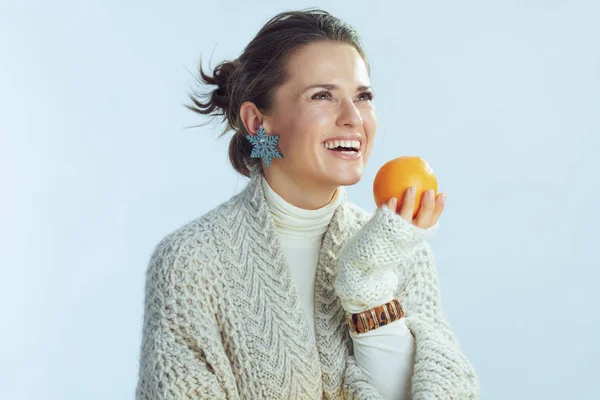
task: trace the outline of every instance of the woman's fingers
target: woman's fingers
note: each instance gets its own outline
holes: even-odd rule
[[[410,223],[412,223],[414,210],[416,192],[416,188],[412,187],[407,189],[404,194],[401,208],[398,214],[404,219]]]
[[[386,204],[389,209],[393,210],[404,219],[408,222],[413,224],[421,228],[426,229],[437,223],[444,209],[446,193],[441,193],[436,196],[432,189],[425,191],[421,198],[421,202],[417,215],[413,220],[416,196],[416,188],[412,187],[405,191],[399,211],[398,208],[398,199],[394,197],[390,198]]]
[[[438,221],[444,209],[445,202],[446,198],[446,194],[445,193],[441,193],[436,196],[435,203],[435,208],[432,214],[431,220],[430,222],[430,226],[435,225]]]
[[[415,220],[415,225],[416,225],[422,228],[426,228],[432,225],[431,222],[434,212],[436,204],[434,196],[434,192],[431,188],[423,193],[421,200],[420,208]]]
[[[394,197],[393,197],[389,199],[386,205],[387,205],[387,207],[395,212],[397,211],[397,205],[398,199]]]

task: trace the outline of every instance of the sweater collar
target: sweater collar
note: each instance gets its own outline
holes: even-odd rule
[[[262,169],[255,166],[250,168],[250,182],[241,194],[248,200],[250,205],[254,212],[259,213],[270,213],[266,198],[265,192],[262,183],[263,176]],[[335,211],[331,220],[330,224],[339,222],[340,215],[347,199],[347,195],[346,190],[342,187],[340,187],[337,194]]]

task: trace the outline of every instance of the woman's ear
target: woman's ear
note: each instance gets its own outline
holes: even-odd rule
[[[243,124],[247,132],[252,135],[256,134],[260,125],[263,123],[263,115],[258,109],[254,103],[247,101],[242,104],[240,108],[240,117]]]

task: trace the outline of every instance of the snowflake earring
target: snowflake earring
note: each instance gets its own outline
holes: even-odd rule
[[[272,159],[277,158],[283,158],[283,156],[278,150],[277,146],[279,139],[279,135],[268,135],[261,124],[258,129],[257,135],[246,135],[246,138],[251,142],[252,146],[251,158],[262,158],[266,165],[270,168]]]

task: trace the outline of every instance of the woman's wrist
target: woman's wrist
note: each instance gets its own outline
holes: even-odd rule
[[[357,313],[384,303],[390,300],[397,289],[398,285],[398,276],[395,270],[394,266],[380,266],[372,269],[363,267],[360,263],[355,261],[350,263],[341,263],[335,283],[335,290],[345,311],[349,313]]]
[[[365,333],[387,325],[399,320],[404,317],[404,312],[400,300],[394,296],[392,299],[386,302],[359,312],[353,313],[349,313],[347,316],[347,322],[352,333],[357,334]]]
[[[374,300],[366,302],[362,299],[357,297],[356,299],[350,299],[343,304],[342,305],[347,314],[353,314],[363,312],[389,302],[396,297],[391,293],[388,295],[373,297]]]

